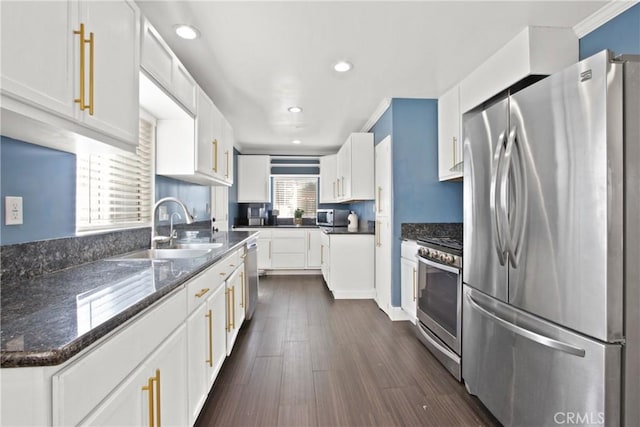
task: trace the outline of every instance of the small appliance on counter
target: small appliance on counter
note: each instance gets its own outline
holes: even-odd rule
[[[335,227],[344,227],[349,225],[348,216],[350,215],[350,211],[345,209],[318,209],[316,212],[316,223],[318,226]]]
[[[265,225],[266,220],[267,216],[266,215],[266,211],[263,204],[262,206],[256,206],[248,207],[247,210],[248,226],[261,226]]]
[[[278,224],[278,220],[279,210],[273,209],[275,210],[268,210],[267,213],[267,225],[273,226],[277,226]]]
[[[350,211],[352,212],[348,215],[348,231],[353,232],[359,231],[358,230],[358,218],[357,213],[356,215],[354,211]]]

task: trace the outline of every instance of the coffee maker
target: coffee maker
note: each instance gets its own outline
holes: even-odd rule
[[[265,225],[266,215],[266,211],[263,204],[260,206],[253,206],[246,208],[248,209],[247,213],[248,223],[249,226],[261,226]]]

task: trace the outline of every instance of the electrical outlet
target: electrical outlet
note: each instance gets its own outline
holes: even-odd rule
[[[10,196],[5,196],[5,225],[19,225],[23,224],[23,201],[22,197]]]
[[[167,206],[160,206],[158,212],[158,220],[161,221],[168,221],[169,219],[168,211]]]

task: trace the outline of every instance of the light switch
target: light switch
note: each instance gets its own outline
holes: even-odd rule
[[[5,225],[19,225],[23,224],[23,201],[22,197],[10,196],[5,196]]]

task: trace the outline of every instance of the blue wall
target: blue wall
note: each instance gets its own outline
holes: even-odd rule
[[[376,145],[387,136],[391,134],[392,152],[393,187],[392,264],[392,292],[391,305],[401,306],[400,264],[401,232],[401,223],[452,222],[462,222],[463,209],[462,182],[439,182],[438,171],[437,99],[393,99],[390,107],[372,128]]]
[[[625,12],[612,19],[579,40],[579,56],[581,60],[590,56],[604,49],[610,49],[616,54],[640,54],[640,4],[636,4]]]
[[[189,183],[163,176],[156,175],[155,182],[155,195],[156,201],[164,197],[176,197],[184,203],[194,217],[196,221],[203,221],[210,220],[211,187]],[[173,223],[185,223],[182,209],[175,203],[167,203],[166,205],[169,213],[178,212],[183,219],[175,221]]]
[[[76,164],[75,155],[19,141],[3,136],[0,139],[0,157],[1,161],[0,172],[0,192],[2,199],[2,220],[0,242],[4,245],[75,236],[75,218]],[[4,196],[19,196],[23,198],[23,224],[5,226]]]
[[[229,231],[231,228],[235,223],[235,219],[239,213],[237,190],[238,184],[238,157],[241,153],[236,149],[234,147],[233,151],[234,175],[234,182],[233,187],[229,188],[228,195],[228,209]]]

